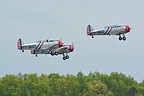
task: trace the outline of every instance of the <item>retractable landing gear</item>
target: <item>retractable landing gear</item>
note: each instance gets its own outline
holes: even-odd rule
[[[67,54],[66,59],[69,59],[69,56]]]
[[[56,57],[59,53],[55,50],[57,49],[53,49],[50,54],[53,56],[56,55]]]
[[[53,53],[57,56],[59,53],[57,52]]]
[[[60,53],[56,52],[52,52],[51,54],[52,56],[56,55],[56,56]]]
[[[63,60],[69,59],[69,56],[66,54],[65,56],[63,53]]]
[[[122,38],[120,34],[119,36],[119,40],[121,40],[125,41],[126,39],[125,35],[123,33],[123,37]]]
[[[66,60],[66,57],[63,57],[63,60]]]
[[[56,54],[52,52],[51,55],[54,56]]]
[[[92,37],[93,38],[94,38],[93,34]]]
[[[122,40],[122,38],[123,37],[119,36],[119,40]]]

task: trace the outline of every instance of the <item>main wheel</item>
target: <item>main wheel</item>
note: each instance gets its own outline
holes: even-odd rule
[[[63,57],[63,60],[66,60],[66,57]]]
[[[122,40],[124,38],[120,37],[119,36],[119,40]]]
[[[58,52],[53,53],[56,55],[58,55]]]
[[[54,53],[51,53],[52,56],[54,56]]]
[[[69,59],[69,56],[67,54],[66,59]]]
[[[123,37],[124,42],[126,39],[126,37]]]

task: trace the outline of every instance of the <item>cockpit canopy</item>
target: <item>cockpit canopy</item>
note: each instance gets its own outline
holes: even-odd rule
[[[54,40],[53,40],[48,39],[44,40],[35,41],[39,43],[44,42],[53,42]]]
[[[106,26],[103,28],[107,29],[112,28],[124,27],[124,25],[112,25],[110,26]]]

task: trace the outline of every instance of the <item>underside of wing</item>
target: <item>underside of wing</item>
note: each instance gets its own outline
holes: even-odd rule
[[[58,48],[58,46],[59,45],[56,44],[52,45],[46,49],[50,50]]]
[[[61,48],[58,52],[60,53],[64,53],[68,51],[68,48],[66,47]]]

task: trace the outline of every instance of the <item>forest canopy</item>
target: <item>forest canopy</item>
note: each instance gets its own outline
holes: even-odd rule
[[[60,75],[57,73],[45,74],[41,74],[39,77],[36,73],[28,74],[23,74],[19,73],[18,75],[8,74],[7,74],[3,77],[0,78],[0,96],[144,96],[144,82],[138,83],[134,78],[130,76],[126,76],[126,75],[121,73],[113,72],[109,75],[105,74],[102,74],[98,72],[90,72],[87,76],[82,73],[83,72],[78,72],[76,76],[74,75],[67,74],[66,76],[62,75]]]

